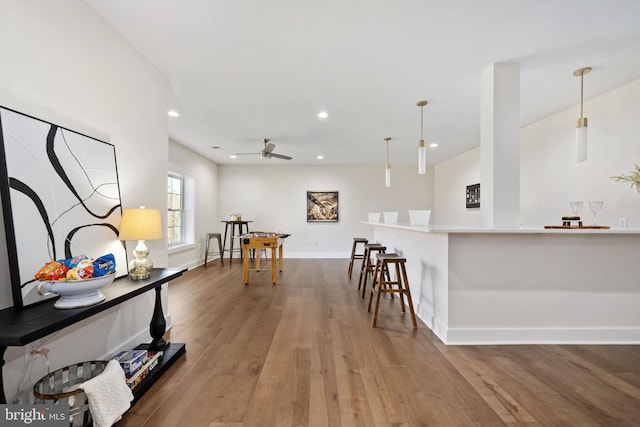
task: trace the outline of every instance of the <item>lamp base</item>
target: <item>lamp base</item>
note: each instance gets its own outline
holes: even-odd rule
[[[146,272],[142,273],[130,271],[129,274],[129,278],[133,280],[142,280],[149,279],[150,277],[150,272]]]

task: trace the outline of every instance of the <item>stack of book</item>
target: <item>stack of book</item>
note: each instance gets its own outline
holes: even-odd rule
[[[563,216],[562,219],[562,225],[566,227],[569,227],[576,226],[576,221],[578,227],[582,227],[583,225],[582,221],[580,216]]]
[[[162,351],[154,352],[149,352],[146,350],[131,350],[127,351],[124,351],[115,356],[114,359],[118,360],[124,371],[125,372],[126,382],[132,391],[141,383],[148,374],[150,372],[158,365],[163,353]]]

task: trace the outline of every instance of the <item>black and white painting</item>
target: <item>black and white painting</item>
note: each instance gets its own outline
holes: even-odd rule
[[[116,276],[127,274],[126,248],[118,239],[118,228],[122,216],[115,150],[113,145],[0,106],[0,186],[14,305],[19,309],[56,295],[44,297],[37,294],[34,276],[46,262],[83,255],[94,258],[110,253],[114,254],[116,261]]]
[[[466,189],[466,208],[480,208],[480,184],[467,185]]]

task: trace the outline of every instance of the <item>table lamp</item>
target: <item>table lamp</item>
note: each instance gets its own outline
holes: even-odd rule
[[[152,261],[147,258],[149,250],[145,244],[145,240],[158,240],[163,239],[163,234],[160,211],[156,209],[147,209],[143,206],[139,208],[132,208],[124,209],[121,222],[119,228],[119,240],[138,240],[138,243],[133,252],[135,258],[129,262],[129,277],[134,280],[141,280],[149,278],[153,265]]]

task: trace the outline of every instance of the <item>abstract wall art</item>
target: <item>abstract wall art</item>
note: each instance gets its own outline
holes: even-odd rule
[[[20,308],[40,302],[55,295],[41,296],[36,291],[35,273],[49,260],[58,260],[83,255],[94,258],[110,253],[114,253],[118,277],[127,274],[126,248],[118,239],[118,228],[122,216],[115,150],[113,145],[4,107],[0,107],[0,188],[14,307]]]

